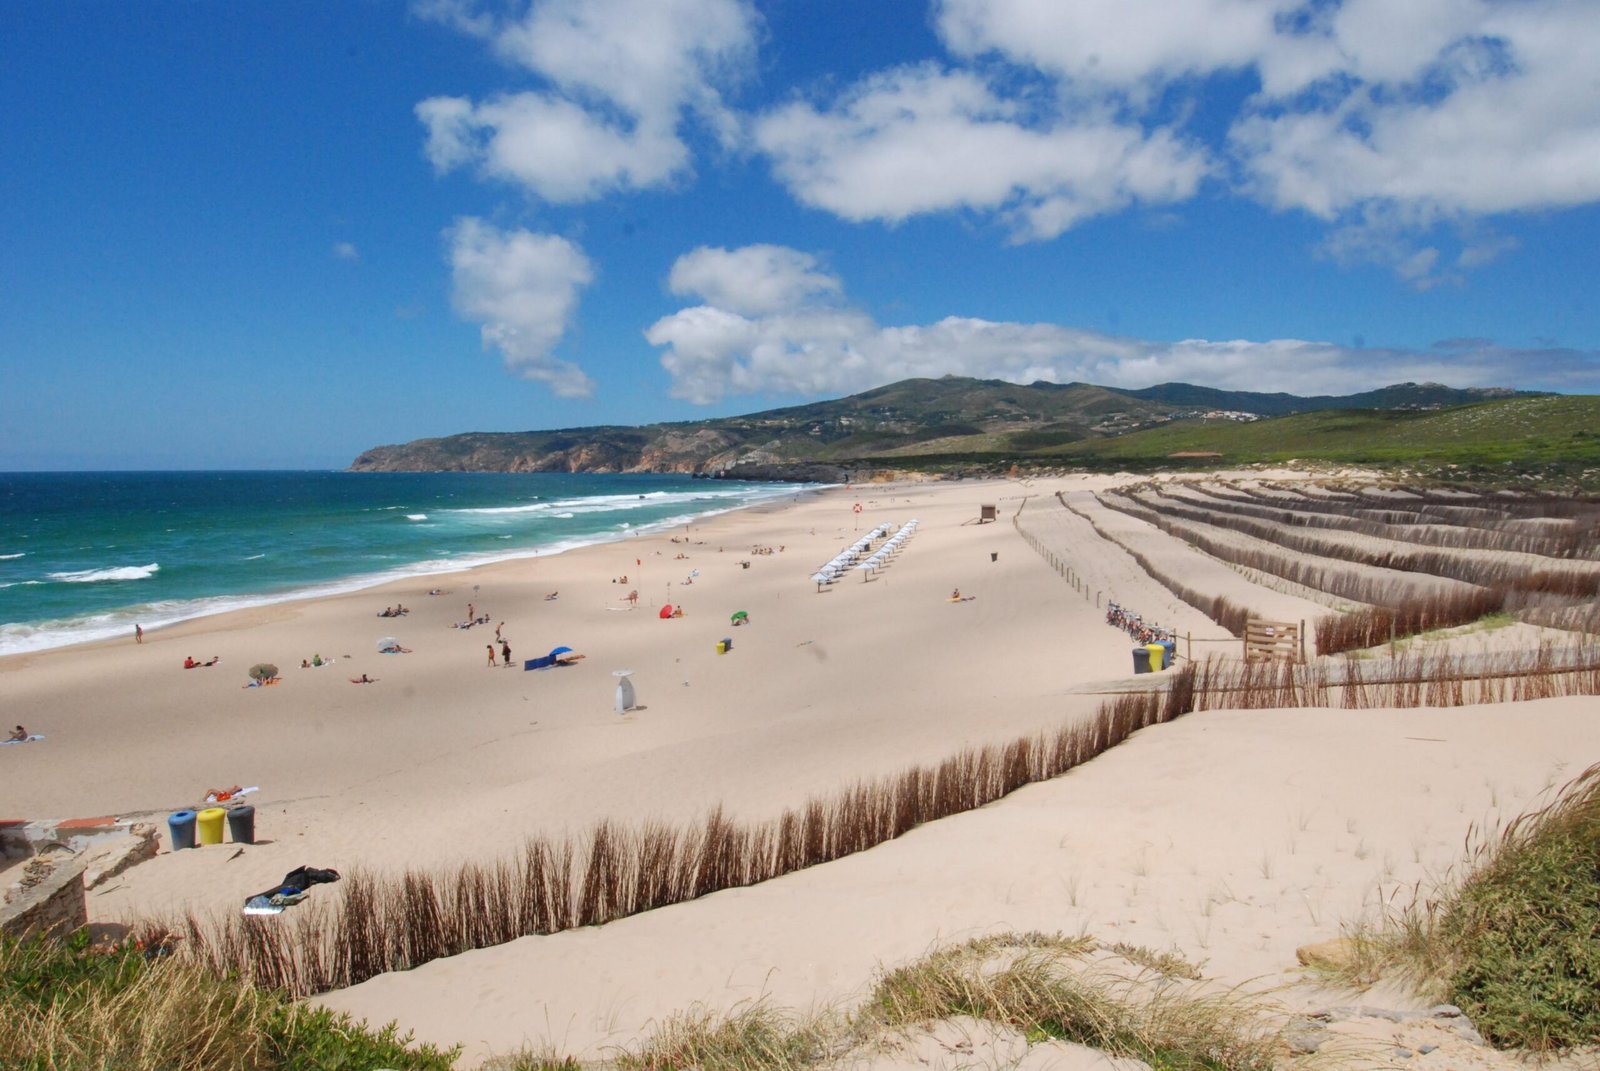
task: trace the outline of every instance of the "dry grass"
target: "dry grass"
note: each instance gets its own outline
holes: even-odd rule
[[[448,1071],[460,1050],[415,1045],[392,1025],[372,1030],[342,1014],[292,1004],[280,993],[255,986],[245,979],[215,975],[200,964],[166,954],[165,946],[125,944],[109,947],[91,947],[85,930],[66,940],[15,941],[0,936],[0,1068],[34,1071],[326,1071],[347,1067],[384,1067],[402,1071]]]
[[[1058,498],[1062,505],[1085,519],[1102,538],[1119,546],[1133,558],[1145,572],[1184,602],[1192,606],[1235,636],[1242,636],[1249,619],[1252,615],[1250,608],[1235,603],[1223,596],[1204,593],[1191,587],[1174,575],[1159,568],[1146,556],[1134,549],[1123,544],[1095,522],[1094,518],[1074,509],[1059,492]]]
[[[1578,640],[1564,646],[1544,645],[1537,649],[1478,656],[1457,656],[1442,652],[1409,653],[1376,663],[1353,659],[1300,664],[1266,662],[1246,663],[1212,658],[1198,665],[1191,680],[1193,695],[1187,700],[1192,710],[1315,707],[1374,708],[1381,707],[1454,706],[1600,694],[1600,643]]]
[[[37,999],[6,999],[0,1021],[0,1063],[7,1067],[69,1068],[254,1067],[265,1064],[267,1024],[279,1002],[250,986],[220,986],[199,965],[168,960],[141,970],[136,962],[125,976],[100,985],[94,979],[74,979],[75,992],[40,993]],[[0,943],[0,976],[7,980],[6,989],[20,988],[41,971],[53,954],[45,947]]]
[[[1023,934],[1017,937],[983,939],[935,953],[922,961],[884,973],[855,1020],[856,1029],[896,1029],[963,1015],[1014,1027],[1031,1041],[1068,1040],[1175,1071],[1254,1071],[1272,1066],[1280,1041],[1263,1010],[1229,992],[1220,994],[1162,972],[1125,975],[1084,964],[1082,941]]]
[[[1582,632],[1600,632],[1600,504],[1572,498],[1483,496],[1466,502],[1411,492],[1395,497],[1368,492],[1312,499],[1186,488],[1179,494],[1153,485],[1100,494],[1102,504],[1142,520],[1224,562],[1365,605],[1365,609],[1324,619],[1316,625],[1319,653],[1351,651],[1422,631],[1468,624],[1490,614],[1510,612],[1534,624]],[[1189,589],[1136,556],[1151,575],[1225,626],[1243,608],[1212,606],[1213,597]]]
[[[1229,992],[1220,994],[1161,971],[1121,974],[1087,964],[1097,944],[1087,937],[1029,933],[990,936],[936,951],[921,960],[882,973],[863,1004],[850,1015],[831,1010],[803,1018],[757,1001],[724,1015],[697,1008],[673,1017],[636,1045],[618,1051],[603,1066],[621,1071],[665,1071],[687,1067],[705,1071],[805,1071],[820,1067],[853,1066],[879,1052],[890,1037],[947,1019],[969,1017],[1017,1030],[1029,1044],[1066,1040],[1141,1059],[1169,1071],[1258,1071],[1269,1066],[1282,1044],[1264,1009]],[[494,1071],[570,1071],[547,1054],[528,1053],[493,1063]]]

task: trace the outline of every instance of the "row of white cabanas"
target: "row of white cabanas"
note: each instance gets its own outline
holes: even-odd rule
[[[869,550],[872,544],[887,535],[894,527],[890,522],[878,526],[846,548],[812,575],[812,580],[820,586],[834,583],[850,568],[856,565],[859,558]]]
[[[856,569],[869,573],[886,566],[889,562],[903,547],[913,534],[919,523],[918,519],[912,519],[905,524],[867,559],[855,565]]]

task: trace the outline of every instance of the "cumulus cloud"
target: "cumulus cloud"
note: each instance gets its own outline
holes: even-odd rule
[[[355,262],[360,260],[360,252],[353,243],[346,241],[339,241],[334,244],[332,251],[334,258]]]
[[[933,26],[958,67],[898,67],[839,88],[829,100],[795,100],[768,110],[753,123],[754,140],[796,199],[849,220],[897,222],[922,214],[959,211],[1000,219],[1016,240],[1050,240],[1086,218],[1137,204],[1178,204],[1197,195],[1205,176],[1226,176],[1234,189],[1275,209],[1308,213],[1330,224],[1340,260],[1352,260],[1362,248],[1417,286],[1435,285],[1504,251],[1504,244],[1469,241],[1455,259],[1424,233],[1439,226],[1471,230],[1482,217],[1593,203],[1600,191],[1600,68],[1591,57],[1600,33],[1600,6],[1563,0],[1094,0],[935,0]],[[1361,239],[1376,214],[1386,221]],[[1252,78],[1258,92],[1239,95]]]
[[[648,188],[668,181],[688,163],[685,147],[669,129],[642,124],[627,128],[596,117],[582,106],[545,94],[529,92],[498,96],[478,105],[460,98],[433,98],[418,104],[416,112],[428,130],[425,151],[438,170],[447,171],[468,161],[476,162],[484,176],[514,182],[552,203],[581,203],[618,190]]]
[[[790,304],[745,304],[740,311],[710,303],[686,308],[658,320],[644,333],[651,344],[665,349],[660,361],[671,377],[673,396],[708,404],[728,396],[847,394],[906,378],[955,374],[1023,383],[1084,381],[1132,389],[1175,380],[1244,390],[1343,394],[1403,381],[1443,381],[1455,386],[1541,386],[1565,390],[1600,388],[1600,353],[1552,348],[1531,351],[1502,347],[1483,339],[1452,340],[1453,344],[1419,351],[1390,348],[1352,348],[1325,342],[1291,339],[1154,341],[1107,334],[1048,323],[1017,323],[951,316],[928,325],[881,325],[863,311],[843,305],[835,288],[806,293],[781,286],[806,255],[790,249],[781,257],[766,245],[740,263],[774,265],[772,282],[752,278],[741,293],[789,293]],[[696,250],[673,267],[704,263],[706,250]],[[744,251],[717,251],[731,263]]]
[[[1078,84],[1088,90],[1125,89],[1254,63],[1274,40],[1276,19],[1297,5],[1297,0],[1273,3],[1260,0],[1076,0],[1070,3],[1041,0],[943,0],[935,5],[935,26],[952,53],[969,58],[996,53]]]
[[[485,176],[515,183],[547,201],[572,203],[620,190],[645,189],[667,184],[688,170],[690,156],[680,130],[687,116],[696,117],[717,136],[726,138],[734,126],[718,86],[742,79],[753,61],[758,18],[748,0],[540,0],[519,17],[502,19],[461,4],[432,1],[418,12],[488,41],[497,54],[543,79],[546,88],[498,95],[483,101],[445,95],[424,100],[414,109],[426,132],[425,153],[440,172],[475,164]]]
[[[676,259],[667,282],[672,293],[682,296],[698,295],[709,304],[743,315],[762,315],[798,306],[812,299],[841,293],[841,282],[834,276],[818,270],[816,257],[787,247],[759,243],[734,250],[701,247]]]
[[[1165,128],[1146,130],[1137,125],[1090,114],[1039,116],[1000,94],[978,74],[923,65],[886,71],[863,81],[829,108],[798,100],[769,112],[754,124],[754,141],[772,160],[776,174],[799,200],[849,219],[898,222],[919,214],[963,209],[998,214],[1018,240],[1051,239],[1084,218],[1119,209],[1135,201],[1162,203],[1190,198],[1210,168],[1205,149]]]
[[[579,367],[550,353],[565,333],[578,303],[579,291],[593,280],[593,268],[582,250],[562,237],[520,230],[501,230],[481,220],[463,217],[446,233],[453,276],[452,304],[461,317],[480,324],[483,345],[500,350],[508,369],[524,377],[546,383],[560,397],[585,397],[593,394],[593,382]]]

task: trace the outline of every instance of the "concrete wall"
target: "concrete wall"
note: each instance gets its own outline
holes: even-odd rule
[[[87,924],[87,912],[84,882],[84,863],[80,860],[68,860],[60,863],[40,882],[19,892],[11,901],[0,907],[0,933],[19,938],[35,934],[64,935]]]

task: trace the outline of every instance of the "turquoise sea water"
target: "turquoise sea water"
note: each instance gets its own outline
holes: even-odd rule
[[[403,577],[442,573],[496,560],[550,553],[685,523],[695,518],[798,494],[803,487],[645,475],[347,473],[348,472],[0,473],[0,656],[131,633],[135,621],[147,629],[206,614],[364,587]]]

